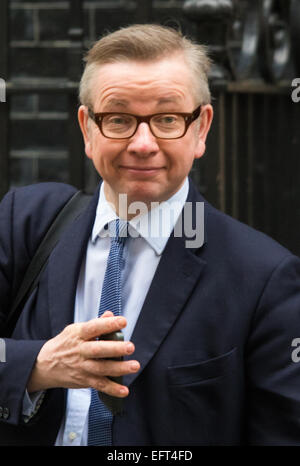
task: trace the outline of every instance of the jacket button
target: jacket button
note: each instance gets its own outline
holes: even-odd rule
[[[0,418],[4,417],[3,416],[3,408],[4,407],[0,406]]]
[[[5,407],[3,411],[3,419],[6,420],[8,419],[10,415],[10,411],[9,408]]]

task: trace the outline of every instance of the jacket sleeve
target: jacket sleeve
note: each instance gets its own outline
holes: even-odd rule
[[[292,355],[294,350],[293,343],[294,339],[300,336],[300,259],[290,254],[283,259],[271,275],[260,298],[252,324],[252,329],[248,340],[246,362],[246,388],[247,432],[248,444],[255,445],[299,445],[300,437],[300,364]]]
[[[6,195],[0,204],[0,328],[5,326],[5,320],[29,263],[55,216],[75,191],[72,187],[56,184],[45,183],[39,186],[18,189],[10,192]],[[0,421],[16,425],[23,422],[22,409],[27,383],[39,352],[46,340],[32,339],[27,336],[23,339],[3,338],[1,347],[4,348],[5,356],[0,363]]]

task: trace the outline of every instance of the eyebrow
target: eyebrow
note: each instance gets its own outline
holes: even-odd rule
[[[127,109],[130,103],[128,100],[124,99],[114,98],[113,97],[107,101],[104,105],[104,111],[116,110],[115,109],[115,107],[122,107],[126,109]],[[170,96],[166,97],[162,97],[157,100],[157,106],[168,104],[180,103],[180,99],[176,96]]]
[[[104,105],[104,108],[107,109],[109,109],[117,106],[118,107],[127,107],[129,103],[127,100],[123,99],[110,98]]]
[[[170,96],[168,97],[163,97],[158,100],[158,105],[161,105],[169,103],[179,103],[180,99],[176,96]]]

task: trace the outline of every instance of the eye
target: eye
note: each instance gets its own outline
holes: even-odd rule
[[[124,126],[132,124],[133,119],[131,117],[124,115],[112,115],[106,117],[104,122],[106,123],[104,124],[115,126]]]
[[[176,115],[160,115],[155,118],[155,123],[158,124],[168,125],[172,125],[176,123],[177,119]]]

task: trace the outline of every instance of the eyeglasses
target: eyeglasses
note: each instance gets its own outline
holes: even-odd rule
[[[112,139],[124,139],[131,138],[135,133],[140,123],[145,121],[149,126],[150,130],[155,137],[161,139],[177,139],[183,137],[186,133],[191,123],[199,117],[201,109],[201,104],[191,113],[181,113],[177,112],[173,113],[158,113],[144,116],[140,116],[122,112],[116,113],[111,112],[95,113],[89,108],[88,113],[90,117],[97,125],[103,136]]]

